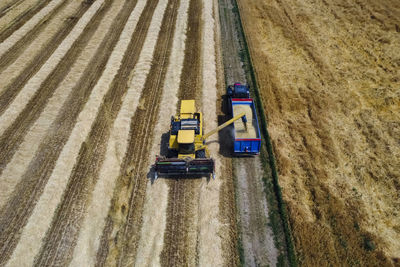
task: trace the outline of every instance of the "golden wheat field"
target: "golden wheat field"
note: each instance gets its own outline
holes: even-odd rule
[[[300,264],[307,266],[345,265],[368,266],[400,265],[400,2],[391,0],[374,1],[370,0],[351,1],[341,0],[328,1],[322,0],[295,1],[291,0],[251,1],[239,0],[240,9],[269,124],[268,126],[278,164],[280,183],[288,209],[297,254]]]
[[[231,137],[222,131],[206,140],[210,153],[216,164],[216,179],[184,179],[164,177],[155,181],[153,166],[156,156],[166,154],[171,116],[179,110],[180,100],[195,99],[197,109],[203,113],[205,133],[210,131],[228,119],[223,109],[227,83],[250,82],[235,0],[0,0],[0,266],[220,266],[286,264],[290,248],[277,224],[274,196],[266,195],[270,173],[263,156],[233,158],[230,151]],[[400,265],[400,2],[393,0],[332,0],[271,0],[237,0],[268,121],[268,126],[279,169],[280,184],[288,210],[292,234],[299,263],[306,266],[373,265]]]

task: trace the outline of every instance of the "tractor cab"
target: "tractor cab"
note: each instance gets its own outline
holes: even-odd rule
[[[227,90],[227,93],[229,97],[234,98],[250,98],[249,86],[247,85],[243,85],[240,83],[236,83],[232,86],[229,86]]]

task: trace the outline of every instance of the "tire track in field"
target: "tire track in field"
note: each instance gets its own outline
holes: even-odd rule
[[[36,0],[25,0],[23,1],[19,0],[19,3],[15,2],[12,6],[10,5],[7,9],[7,4],[6,4],[2,7],[0,7],[0,11],[4,9],[4,13],[0,13],[0,33],[13,23],[14,20],[23,13],[34,7],[34,6],[38,4]],[[7,2],[3,0],[2,2]]]
[[[11,105],[13,101],[28,82],[40,71],[44,64],[46,64],[49,59],[59,46],[71,32],[85,13],[90,8],[90,4],[82,4],[74,16],[74,19],[69,19],[65,24],[37,54],[34,58],[24,69],[18,76],[13,79],[13,81],[4,88],[0,94],[0,114],[3,115],[6,109]],[[27,43],[18,42],[16,45],[0,58],[0,72],[1,72],[16,60],[22,51],[22,48],[26,48]]]
[[[167,71],[163,86],[163,91],[159,105],[158,118],[155,126],[151,148],[148,158],[148,169],[151,169],[151,165],[154,161],[157,154],[164,154],[166,147],[160,145],[160,136],[163,141],[163,136],[169,129],[169,120],[166,120],[164,116],[172,115],[176,112],[178,101],[178,93],[185,55],[187,26],[188,26],[188,14],[190,1],[181,1],[178,11],[174,34],[174,38]],[[160,266],[160,255],[163,248],[163,244],[166,222],[168,198],[168,181],[164,179],[159,179],[156,183],[147,182],[147,186],[144,206],[142,216],[143,220],[141,229],[140,238],[138,245],[137,254],[134,265],[139,266]],[[150,177],[153,177],[154,173],[150,171]]]
[[[196,263],[197,259],[196,246],[196,239],[192,240],[189,239],[189,232],[193,232],[196,227],[196,224],[193,219],[198,217],[189,216],[193,213],[196,213],[196,207],[195,203],[198,194],[194,191],[198,188],[199,181],[183,178],[180,180],[169,181],[169,186],[167,210],[167,218],[166,227],[164,235],[164,248],[160,255],[161,266],[190,266]]]
[[[9,127],[23,110],[32,98],[39,92],[44,91],[38,89],[45,87],[46,82],[60,80],[64,75],[60,76],[60,73],[67,72],[69,69],[69,65],[64,64],[74,58],[74,54],[70,51],[74,51],[76,55],[82,49],[70,49],[72,48],[77,47],[78,41],[86,38],[82,33],[86,27],[93,19],[98,12],[105,0],[99,0],[94,3],[87,11],[78,22],[67,37],[63,41],[36,74],[26,83],[12,102],[0,117],[0,134],[3,134],[5,130]]]
[[[199,260],[198,265],[205,266],[213,265],[220,266],[224,265],[222,246],[222,240],[224,237],[220,235],[221,231],[221,226],[219,205],[221,185],[221,159],[219,152],[219,143],[216,135],[208,137],[207,142],[210,154],[214,156],[215,164],[216,178],[213,182],[209,184],[202,183],[199,192],[198,210],[199,214],[198,229],[198,248]],[[204,29],[202,37],[202,93],[203,116],[205,124],[204,128],[208,131],[217,127],[217,89],[216,49],[215,34],[215,13],[213,4],[214,0],[203,0],[202,19]]]
[[[102,105],[88,137],[82,146],[75,166],[70,178],[62,200],[54,217],[51,227],[47,233],[43,246],[36,261],[35,265],[50,265],[61,262],[63,266],[72,260],[73,251],[77,241],[81,225],[83,221],[88,205],[88,201],[96,183],[99,175],[100,167],[105,157],[106,145],[109,139],[111,128],[119,112],[126,94],[132,71],[137,64],[141,51],[145,41],[153,15],[157,1],[151,1],[146,5],[133,36],[124,56],[121,66],[117,74],[113,80],[110,88],[105,97]]]
[[[74,89],[56,120],[53,124],[51,130],[40,146],[35,158],[31,162],[27,171],[22,178],[20,183],[17,185],[5,206],[0,209],[0,265],[7,260],[19,239],[20,235],[20,231],[26,223],[32,211],[37,200],[42,192],[45,185],[52,172],[62,148],[66,142],[76,122],[77,117],[84,105],[90,94],[91,90],[100,76],[112,50],[118,40],[119,34],[122,30],[125,21],[119,21],[111,31],[108,38],[104,41],[104,46],[99,48],[99,56],[92,60],[93,65],[89,64],[81,80]],[[84,46],[91,37],[106,12],[110,8],[111,1],[106,1],[94,17],[95,19],[86,27],[81,44]],[[80,46],[76,46],[70,50],[76,49],[80,50]],[[112,49],[106,50],[107,46]]]
[[[239,265],[239,253],[237,227],[237,211],[236,206],[234,178],[232,171],[232,160],[225,156],[221,158],[221,165],[220,170],[223,175],[219,176],[222,182],[220,189],[219,205],[221,226],[219,233],[223,236],[221,245],[222,249],[222,254],[224,261],[224,265],[231,266]],[[223,8],[223,1],[214,2],[215,35],[215,39],[217,83],[217,111],[218,125],[221,124],[229,119],[226,113],[227,108],[224,99],[226,92],[226,85],[224,68],[223,47],[222,43],[227,41],[222,40],[224,34],[230,34],[225,32],[221,26],[224,19],[220,17],[225,15],[223,11],[220,15],[220,9]],[[231,134],[230,129],[225,129],[218,132],[218,137],[220,144],[220,155],[230,155],[233,148],[233,144],[230,138]],[[234,57],[233,54],[229,54],[228,57]]]
[[[19,53],[15,57],[8,66],[0,70],[0,81],[4,81],[3,85],[0,89],[0,95],[2,94],[9,84],[13,82],[20,74],[24,72],[26,67],[33,61],[43,47],[47,46],[54,36],[59,32],[61,28],[65,27],[67,21],[73,19],[82,3],[78,1],[71,1],[63,8],[53,17],[52,17],[50,22],[48,22],[44,29],[38,33],[32,41]]]
[[[168,5],[163,18],[162,24],[154,54],[153,61],[151,68],[146,80],[142,95],[141,94],[139,107],[131,121],[130,127],[131,131],[127,150],[117,182],[111,206],[106,224],[101,240],[99,252],[97,255],[97,266],[111,265],[124,266],[133,264],[135,261],[140,234],[144,201],[146,191],[148,167],[147,160],[154,129],[158,114],[161,92],[163,88],[162,83],[165,78],[167,70],[171,47],[173,42],[173,35],[179,2],[179,0],[164,1],[163,5]],[[116,218],[121,217],[115,221],[110,221],[110,218]],[[116,236],[111,236],[114,232]]]
[[[53,21],[64,12],[67,7],[75,3],[66,4],[69,1],[65,1],[51,12],[42,22],[37,24],[33,30],[29,32],[11,47],[9,48],[7,52],[1,55],[0,60],[0,73],[2,73],[22,55],[33,43],[37,42],[37,38],[44,34],[48,34],[46,30]],[[39,70],[40,62],[44,63],[51,54],[51,51],[40,56],[35,54],[36,59],[31,61],[39,61],[35,64],[29,61],[30,64],[24,64],[23,70],[28,73],[18,78],[25,82]],[[68,34],[78,20],[81,16],[79,8],[75,13],[65,20],[63,27],[59,27],[54,35],[55,36],[59,35],[59,38],[62,37],[63,32]],[[64,39],[59,39],[59,41],[52,36],[47,38],[55,43],[46,42],[46,45],[39,45],[38,51],[42,47],[48,49],[52,49],[52,47],[57,47],[57,43],[59,43]],[[11,81],[4,84],[6,88],[10,86],[10,82],[15,82],[14,83],[14,87],[19,86],[14,77]],[[90,4],[79,3],[81,9],[86,7],[86,9],[90,7]],[[5,88],[1,90],[0,98],[1,100]],[[41,60],[45,59],[43,62]]]
[[[61,61],[55,68],[46,78],[21,112],[14,121],[10,121],[10,126],[6,129],[1,129],[0,146],[1,153],[0,156],[0,175],[7,164],[11,159],[15,152],[18,148],[27,132],[40,115],[48,100],[52,95],[54,91],[68,73],[72,64],[82,51],[82,47],[85,47],[100,22],[100,17],[105,13],[105,8],[98,10],[90,22],[86,25],[85,29],[65,55]],[[0,96],[4,96],[0,101],[0,106],[5,109],[7,106],[7,97],[8,93],[16,95],[13,90],[18,91],[18,87],[15,88],[11,86]],[[51,57],[48,53],[56,51],[58,41],[54,44],[50,43],[52,47],[44,48],[37,57]],[[78,12],[79,16],[82,16],[88,7],[82,6]],[[62,34],[61,39],[65,37],[72,29],[72,28]],[[41,60],[35,61],[34,59],[33,64],[40,63]],[[27,88],[27,90],[33,90],[33,88]],[[76,26],[76,21],[72,24]],[[11,100],[8,100],[10,105]]]
[[[232,9],[232,5],[229,5],[229,0],[223,0],[215,4],[214,12],[215,12],[216,33],[217,51],[217,70],[218,88],[222,89],[217,92],[218,101],[217,99],[218,124],[221,124],[231,118],[226,114],[227,110],[227,103],[226,99],[224,100],[226,84],[232,84],[236,82],[245,82],[240,78],[241,72],[234,68],[236,60],[240,59],[239,55],[232,52],[237,45],[236,36],[232,30],[235,25],[229,13]],[[222,250],[224,261],[224,265],[231,266],[239,265],[238,229],[237,220],[237,214],[234,178],[232,170],[232,158],[223,157],[221,160],[221,171],[224,175],[219,176],[222,182],[220,189],[221,191],[219,201],[220,216],[222,225],[220,232],[223,237],[222,242]],[[233,148],[233,142],[226,137],[232,137],[230,128],[220,131],[218,135],[220,143],[220,152],[224,155],[231,155]],[[224,63],[227,68],[225,73],[224,67]],[[226,49],[227,46],[231,49]]]
[[[14,20],[24,13],[31,9],[38,4],[38,0],[24,0],[12,6],[7,10],[5,10],[5,12],[2,17],[0,14],[0,33],[4,31],[7,27],[11,26]],[[7,2],[3,0],[2,2]],[[2,10],[1,6],[0,10]]]
[[[111,203],[117,179],[121,171],[121,164],[124,158],[130,137],[130,121],[140,104],[139,109],[143,108],[143,104],[140,97],[145,86],[147,77],[151,70],[151,65],[154,52],[155,49],[166,51],[164,47],[161,47],[161,41],[156,49],[157,39],[163,18],[162,13],[164,13],[167,2],[159,3],[153,16],[154,18],[151,24],[144,46],[148,48],[141,52],[140,58],[135,68],[129,88],[121,109],[115,122],[108,142],[106,155],[100,171],[100,175],[93,191],[87,213],[80,231],[78,242],[74,250],[74,256],[71,265],[76,266],[93,266],[96,259],[96,253],[103,253],[104,257],[108,254],[103,248],[103,246],[99,246],[101,233],[104,229],[106,219]],[[155,55],[154,61],[159,61],[159,58]],[[109,229],[109,224],[105,227]]]
[[[8,38],[12,33],[16,31],[21,27],[30,19],[43,8],[52,0],[46,0],[44,1],[39,1],[34,5],[23,12],[13,19],[10,25],[0,32],[0,42],[1,42]],[[2,15],[0,15],[1,19]]]
[[[6,5],[2,7],[0,9],[0,18],[4,16],[5,15],[16,6],[17,6],[22,2],[25,0],[13,0],[15,1],[11,1],[11,3],[4,4]]]
[[[10,48],[23,39],[39,28],[41,24],[45,23],[49,16],[51,16],[59,10],[63,6],[67,3],[67,0],[55,0],[51,2],[41,10],[21,27],[17,30],[13,32],[10,36],[1,42],[0,43],[0,56],[3,56]],[[28,38],[24,40],[29,40]]]
[[[86,69],[93,60],[94,57],[99,56],[99,48],[103,40],[109,31],[111,25],[122,7],[125,0],[112,1],[112,6],[107,12],[88,43],[83,49],[80,55],[71,67],[71,69],[60,84],[55,90],[39,117],[33,124],[27,132],[8,164],[4,168],[0,177],[0,203],[0,207],[2,207],[7,197],[15,186],[21,179],[38,149],[40,144],[44,139],[51,126],[56,120],[64,104],[67,103],[68,98],[78,83],[82,78]],[[70,103],[67,105],[71,106],[74,104]]]
[[[33,162],[38,162],[37,164],[31,163],[29,168],[24,164],[24,169],[30,169],[30,176],[34,175],[33,165],[39,168],[37,165],[44,164],[50,160],[50,167],[44,167],[44,169],[53,167],[58,156],[62,148],[67,141],[78,116],[89,97],[93,88],[100,77],[111,53],[118,40],[120,34],[122,30],[123,26],[118,18],[113,24],[114,30],[110,30],[107,34],[108,38],[104,40],[97,50],[97,56],[93,58],[83,67],[82,72],[83,73],[79,79],[74,85],[64,105],[54,121],[52,126],[48,126],[51,130],[46,138],[40,138],[46,140],[40,147]],[[96,31],[102,18],[109,8],[111,1],[107,1],[102,10],[96,15],[95,22],[88,26],[87,31],[83,36],[92,42],[92,31]],[[5,185],[10,189],[0,192],[0,207],[11,193],[16,183],[23,178],[14,179],[11,181],[6,181],[8,177],[4,177],[4,172],[0,178],[0,186]],[[52,149],[50,151],[46,145],[53,142]],[[85,46],[85,40],[82,45],[78,45],[77,48]],[[9,170],[9,162],[5,170]],[[67,73],[67,78],[72,73]],[[22,170],[20,175],[22,176],[24,170]],[[10,142],[5,139],[5,143]],[[25,176],[30,177],[27,173]],[[43,116],[48,115],[42,113]],[[11,187],[10,183],[14,184]],[[11,169],[15,167],[10,166]],[[0,144],[2,139],[0,138]]]
[[[196,241],[195,231],[196,225],[196,199],[198,195],[197,191],[200,180],[182,179],[169,181],[169,186],[167,210],[167,219],[164,237],[164,247],[160,255],[161,266],[193,265],[197,262]],[[201,26],[201,16],[198,11],[201,10],[201,0],[192,0],[189,6],[187,39],[181,79],[178,94],[179,100],[188,99],[196,99],[198,109],[201,105],[201,92],[200,88],[201,84],[201,37],[202,33]]]
[[[112,5],[102,19],[93,36],[90,41],[72,67],[71,70],[57,89],[39,118],[30,129],[20,147],[4,171],[0,180],[0,188],[9,192],[8,187],[14,188],[28,168],[29,164],[34,157],[37,150],[54,122],[74,89],[83,77],[88,78],[85,71],[90,65],[92,72],[95,72],[95,64],[89,64],[94,62],[94,57],[101,57],[101,49],[105,48],[103,39],[110,37],[110,31],[115,29],[113,23],[124,6],[125,0],[112,1]],[[64,176],[57,175],[57,163],[54,169],[51,176],[35,206],[30,217],[22,231],[21,236],[15,249],[6,266],[32,266],[34,257],[38,252],[40,247],[37,242],[42,240],[51,222],[52,217],[43,214],[53,214],[61,198],[61,195],[68,181],[63,182],[60,178],[65,176],[67,181],[70,171],[66,170],[64,162]],[[61,153],[57,161],[64,161]],[[66,105],[69,107],[73,106],[76,102]],[[3,201],[0,193],[0,207]],[[78,126],[82,135],[83,128]],[[78,96],[77,92],[75,92],[74,99]],[[79,151],[79,145],[76,151],[76,156]],[[89,106],[90,102],[86,102],[85,106]],[[67,144],[62,150],[67,150]],[[72,155],[69,158],[75,159]],[[70,138],[74,137],[71,133]]]
[[[186,250],[187,238],[187,221],[188,219],[185,213],[185,208],[187,204],[187,191],[190,187],[186,185],[192,181],[183,179],[179,181],[171,181],[169,189],[169,198],[167,210],[168,217],[167,218],[167,225],[164,244],[165,248],[161,254],[162,262],[161,260],[162,266],[188,266],[188,251]]]

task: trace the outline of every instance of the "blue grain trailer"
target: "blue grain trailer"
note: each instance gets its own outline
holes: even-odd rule
[[[249,88],[247,85],[243,85],[239,83],[235,83],[234,85],[227,88],[228,106],[230,114],[233,117],[238,114],[242,112],[246,112],[247,126],[245,128],[243,123],[239,122],[234,123],[234,154],[241,155],[255,155],[259,154],[261,146],[261,138],[258,120],[254,101],[250,97]]]

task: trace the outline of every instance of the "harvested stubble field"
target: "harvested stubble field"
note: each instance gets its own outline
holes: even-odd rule
[[[336,266],[340,265],[373,266],[400,265],[400,47],[400,2],[392,0],[373,1],[369,0],[352,1],[340,0],[294,1],[290,0],[256,1],[239,0],[241,15],[268,120],[268,126],[278,164],[280,185],[287,205],[296,250],[300,264],[308,266]]]
[[[197,179],[179,180],[161,179],[152,184],[151,166],[156,155],[165,153],[164,138],[169,129],[169,119],[176,111],[182,99],[196,99],[197,108],[204,113],[206,132],[216,127],[221,113],[221,98],[225,91],[220,45],[218,6],[217,0],[56,0],[52,1],[22,0],[8,0],[0,2],[0,266],[95,266],[165,265],[233,266],[238,264],[236,212],[232,173],[232,159],[220,154],[218,135],[209,139],[209,149],[217,164],[217,180]]]

